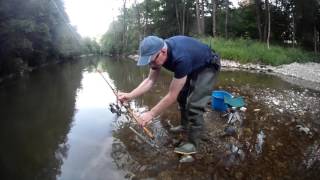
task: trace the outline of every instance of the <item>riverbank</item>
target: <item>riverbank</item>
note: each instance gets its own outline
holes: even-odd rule
[[[205,37],[203,38],[199,38],[199,40],[206,44],[217,52],[224,59],[235,60],[243,64],[247,63],[260,64],[266,64],[274,66],[280,66],[278,65],[288,64],[296,62],[303,63],[311,62],[315,62],[319,63],[320,58],[319,54],[313,52],[307,51],[299,47],[295,47],[295,48],[276,45],[277,44],[272,44],[268,47],[266,43],[261,42],[254,40],[239,38],[233,39],[217,38]]]
[[[178,163],[182,159],[172,151],[179,142],[188,139],[186,134],[179,135],[169,134],[167,145],[165,143],[166,133],[162,130],[180,124],[180,117],[176,107],[169,108],[159,118],[161,122],[153,122],[150,127],[156,135],[160,153],[156,153],[145,142],[135,143],[136,137],[127,133],[122,125],[116,132],[120,140],[115,149],[114,158],[118,167],[124,167],[128,171],[128,176],[137,179],[153,178],[158,179],[209,179],[213,177],[217,179],[257,179],[261,178],[274,179],[284,177],[293,179],[298,174],[304,179],[312,179],[313,173],[319,172],[317,162],[309,157],[317,156],[319,133],[319,92],[310,90],[306,88],[294,86],[264,72],[268,72],[268,67],[253,65],[244,70],[244,64],[242,69],[227,68],[223,60],[224,66],[219,78],[219,84],[216,90],[225,90],[236,96],[244,97],[246,111],[235,111],[238,113],[228,115],[224,113],[212,110],[211,106],[207,107],[204,116],[204,129],[197,154],[193,156],[194,162],[190,163]],[[159,78],[156,91],[146,94],[143,101],[137,100],[147,107],[151,107],[163,97],[167,91],[168,84],[172,78],[171,74],[164,73]],[[261,73],[247,73],[259,69],[266,69]],[[128,80],[132,81],[132,78],[121,78],[121,81]],[[125,63],[130,64],[132,69],[136,66],[131,63]],[[147,73],[147,69],[142,67],[145,73]]]
[[[260,64],[247,63],[243,64],[233,60],[221,59],[222,70],[243,70],[254,71],[264,73],[268,73],[273,74],[280,77],[285,80],[295,84],[313,89],[320,90],[320,63],[309,62],[307,63],[298,63],[294,62],[294,63],[277,66],[266,65]],[[136,61],[137,61],[139,55],[131,55],[127,57]]]
[[[223,67],[228,68],[236,68],[250,70],[257,70],[265,72],[273,72],[279,74],[293,77],[301,79],[318,83],[320,83],[320,64],[318,63],[310,63],[312,62],[306,63],[296,63],[296,62],[289,64],[277,66],[273,66],[256,64],[250,64],[252,63],[245,64],[241,64],[235,61],[227,60],[222,60],[222,62],[221,63]]]
[[[84,54],[86,55],[73,56],[62,58],[58,60],[47,62],[40,65],[31,67],[26,65],[17,72],[13,73],[3,76],[0,77],[0,84],[1,84],[5,82],[9,81],[15,78],[21,77],[38,69],[46,67],[50,65],[53,65],[67,62],[71,62],[76,60],[80,58],[91,57],[89,56],[94,56],[94,54]]]
[[[307,63],[296,63],[296,62],[289,64],[277,66],[264,65],[258,64],[254,64],[250,63],[246,64],[242,64],[238,62],[229,60],[222,60],[221,62],[222,66],[222,70],[228,70],[232,69],[241,70],[246,70],[272,74],[282,78],[284,80],[293,84],[320,91],[320,63],[315,63],[311,62]]]

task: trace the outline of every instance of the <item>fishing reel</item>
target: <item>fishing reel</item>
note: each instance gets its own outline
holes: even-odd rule
[[[111,112],[112,113],[117,115],[118,116],[122,116],[120,115],[126,112],[117,104],[115,103],[110,103],[109,105],[109,109]]]

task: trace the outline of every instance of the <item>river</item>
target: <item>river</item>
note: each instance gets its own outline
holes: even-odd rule
[[[126,59],[118,60],[106,57],[88,57],[74,62],[47,66],[22,77],[0,85],[0,138],[1,142],[0,157],[1,179],[58,179],[63,180],[82,179],[86,180],[111,179],[140,179],[147,178],[170,179],[282,179],[296,179],[298,174],[301,179],[315,178],[319,175],[320,144],[319,140],[319,102],[320,92],[291,84],[272,75],[242,71],[221,71],[216,89],[223,89],[245,98],[247,111],[241,114],[244,122],[240,125],[234,126],[238,134],[236,139],[220,139],[226,123],[218,113],[208,108],[206,115],[207,135],[209,146],[216,146],[195,157],[194,165],[179,163],[179,157],[172,152],[173,146],[169,145],[160,155],[156,153],[130,130],[125,117],[110,113],[109,104],[117,101],[112,91],[95,68],[101,70],[103,75],[112,86],[123,91],[127,91],[137,86],[148,74],[148,68],[137,68],[134,62]],[[165,95],[171,79],[170,72],[162,71],[162,75],[154,88],[150,92],[130,103],[134,109],[139,109],[151,107]],[[169,120],[174,124],[178,124],[179,115],[175,104],[160,117],[161,128],[167,129]],[[231,162],[229,156],[223,156],[231,144],[244,151],[245,156],[237,154],[240,158]],[[303,128],[308,128],[309,132],[305,132]]]

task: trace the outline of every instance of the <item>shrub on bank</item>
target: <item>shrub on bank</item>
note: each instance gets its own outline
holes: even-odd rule
[[[238,39],[232,39],[216,38],[206,37],[204,38],[200,38],[201,41],[207,44],[217,52],[218,52],[223,59],[235,60],[241,63],[259,63],[271,65],[277,65],[286,64],[294,62],[320,62],[320,54],[316,54],[311,52],[308,52],[298,48],[285,48],[280,46],[274,45],[270,45],[270,49],[267,48],[267,44],[252,40],[240,38]]]

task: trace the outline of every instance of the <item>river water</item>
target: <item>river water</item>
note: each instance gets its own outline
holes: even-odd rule
[[[240,71],[221,71],[219,78],[219,82],[214,88],[227,90],[237,96],[245,97],[247,111],[240,113],[243,123],[227,126],[226,119],[222,118],[220,113],[214,111],[208,106],[205,117],[207,129],[201,152],[194,157],[195,161],[190,164],[179,164],[179,156],[173,153],[173,144],[168,144],[158,153],[136,136],[129,128],[128,124],[123,115],[119,117],[109,111],[108,106],[117,100],[111,90],[96,69],[101,70],[103,75],[112,86],[124,91],[130,90],[138,85],[148,74],[148,68],[137,68],[131,60],[117,60],[104,57],[90,57],[74,62],[49,66],[35,71],[21,78],[10,81],[0,86],[0,137],[1,141],[0,156],[0,179],[59,179],[63,180],[82,179],[141,179],[145,178],[166,179],[301,179],[315,178],[319,175],[320,143],[318,139],[320,122],[319,103],[320,92],[290,84],[272,75]],[[163,71],[158,83],[150,92],[130,103],[134,109],[141,109],[151,107],[157,103],[165,94],[171,79],[170,72]],[[168,121],[175,125],[179,123],[179,115],[175,104],[166,111],[160,118],[160,127],[164,130],[168,129]],[[226,126],[234,128],[237,133],[236,137],[225,137],[224,130]],[[174,139],[178,137],[169,136]]]

